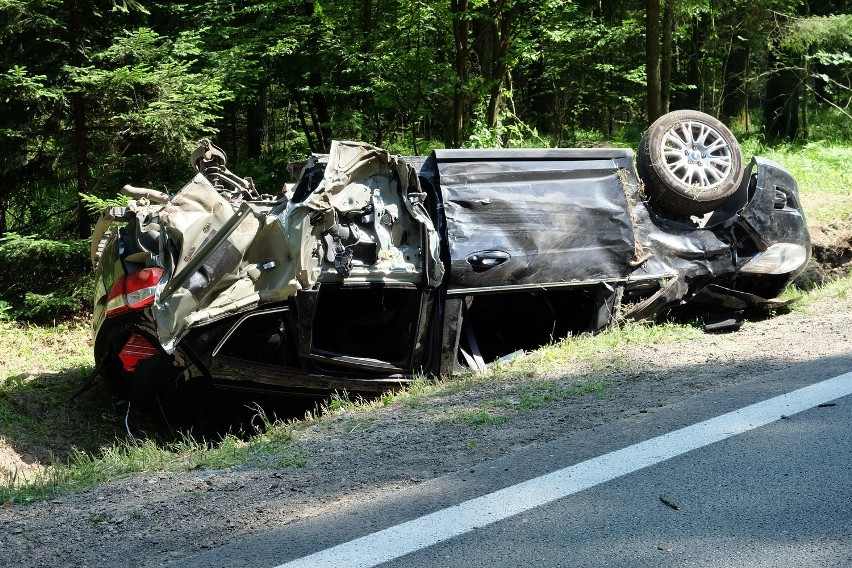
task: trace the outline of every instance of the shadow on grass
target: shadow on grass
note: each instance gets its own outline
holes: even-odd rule
[[[230,454],[235,459],[272,466],[297,465],[300,459],[295,450],[288,449],[289,431],[282,429],[259,441],[255,435],[273,425],[302,417],[317,406],[317,400],[192,389],[188,398],[176,401],[167,414],[158,408],[135,408],[117,399],[112,389],[100,379],[78,396],[74,396],[93,369],[89,364],[49,373],[14,375],[0,381],[0,502],[25,502],[46,498],[134,471],[164,468],[229,467],[233,464],[212,454]]]
[[[123,433],[123,426],[112,395],[104,384],[97,383],[87,392],[71,401],[72,396],[93,368],[88,364],[53,372],[34,375],[25,374],[10,376],[0,383],[0,434],[25,465],[45,465],[60,461],[66,461],[75,451],[94,452],[104,445],[112,442]]]

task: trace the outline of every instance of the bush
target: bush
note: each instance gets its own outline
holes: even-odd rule
[[[91,293],[92,280],[88,276],[91,271],[89,255],[90,248],[89,241],[84,239],[66,240],[54,240],[33,236],[23,236],[13,233],[9,233],[0,239],[0,265],[4,266],[0,274],[0,305],[4,306],[4,313],[17,319],[44,321],[68,316],[84,308],[88,303]]]

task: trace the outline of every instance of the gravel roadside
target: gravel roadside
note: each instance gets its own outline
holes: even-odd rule
[[[179,474],[141,474],[47,502],[0,509],[0,566],[158,566],[246,535],[315,515],[324,509],[355,505],[381,492],[402,491],[410,485],[511,453],[519,448],[564,436],[581,435],[584,430],[614,420],[626,420],[707,390],[719,388],[787,366],[826,357],[848,358],[852,368],[852,299],[826,298],[804,310],[745,324],[740,331],[658,346],[625,349],[620,364],[602,370],[583,364],[546,378],[555,385],[567,386],[588,380],[590,372],[607,385],[603,393],[591,393],[529,409],[512,409],[502,422],[477,424],[471,421],[447,419],[465,407],[475,409],[519,385],[491,382],[429,400],[428,404],[413,407],[401,404],[336,416],[297,431],[297,447],[308,463],[299,469],[202,471]]]

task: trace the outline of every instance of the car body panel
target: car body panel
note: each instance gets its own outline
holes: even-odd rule
[[[636,196],[628,194],[623,179],[632,173],[632,157],[629,151],[614,149],[605,152],[595,149],[586,151],[513,152],[509,155],[491,150],[477,151],[436,151],[436,159],[445,211],[450,259],[450,290],[499,286],[532,287],[604,280],[626,276],[636,251],[629,199],[635,200]]]
[[[348,283],[367,282],[440,284],[444,267],[438,260],[438,239],[433,225],[415,196],[419,196],[416,173],[383,150],[360,144],[335,142],[321,184],[300,202],[291,201],[277,209],[244,203],[232,204],[200,173],[157,212],[161,236],[159,261],[167,271],[158,289],[153,313],[161,343],[169,353],[188,329],[258,306],[289,299],[299,290],[312,288],[317,282],[338,283],[344,279],[336,269],[329,232],[340,226],[355,227],[359,235],[357,245],[369,250],[363,258],[356,255],[345,277]],[[367,222],[361,210],[373,210]]]
[[[129,380],[162,384],[147,372],[183,379],[193,373],[221,386],[313,393],[344,388],[354,391],[384,390],[419,373],[450,374],[463,367],[478,368],[516,350],[530,349],[571,333],[597,330],[625,319],[640,319],[693,305],[716,317],[714,328],[735,327],[742,311],[778,307],[777,295],[803,269],[811,248],[795,181],[779,164],[759,158],[752,160],[735,195],[701,219],[663,215],[647,203],[631,149],[440,150],[427,157],[400,157],[366,144],[335,141],[329,155],[310,156],[296,185],[275,199],[259,200],[236,198],[201,173],[162,206],[141,198],[110,217],[125,223],[103,247],[97,270],[94,324],[96,358],[115,373],[115,357],[136,330],[154,342],[165,363],[140,365]],[[119,318],[105,316],[106,295],[116,279],[147,266],[164,269],[151,307]],[[754,261],[779,246],[799,251],[797,263],[783,273],[761,273]]]

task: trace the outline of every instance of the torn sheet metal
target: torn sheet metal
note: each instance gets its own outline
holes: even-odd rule
[[[289,201],[283,210],[266,210],[244,202],[233,203],[226,198],[200,173],[159,211],[158,221],[162,229],[159,260],[165,272],[157,291],[154,315],[160,340],[169,353],[188,329],[261,304],[283,301],[318,282],[401,282],[439,286],[443,276],[437,233],[425,209],[416,171],[401,159],[390,156],[385,150],[362,144],[336,141],[332,146],[321,183],[300,202]]]
[[[439,240],[433,223],[423,205],[425,195],[420,188],[417,172],[401,158],[390,156],[387,151],[364,144],[336,141],[332,144],[323,178],[318,187],[300,202],[292,204],[284,214],[284,223],[293,255],[299,259],[302,287],[310,287],[318,280],[325,282],[355,282],[364,281],[425,283],[430,286],[441,284],[444,268],[439,259]]]
[[[716,210],[700,218],[668,215],[647,202],[629,149],[437,150],[431,156],[401,157],[367,144],[334,141],[329,155],[311,155],[295,184],[277,197],[264,198],[249,181],[224,172],[224,152],[165,204],[150,204],[144,194],[125,211],[110,212],[112,219],[126,223],[111,239],[93,246],[93,259],[98,260],[94,317],[96,357],[109,372],[130,372],[113,358],[131,347],[131,329],[155,333],[165,350],[152,350],[168,360],[146,367],[185,370],[188,359],[209,380],[235,388],[287,388],[314,393],[329,389],[382,390],[417,373],[451,374],[462,366],[479,368],[517,350],[532,349],[569,334],[599,330],[625,319],[644,319],[691,306],[711,316],[711,329],[732,328],[747,312],[781,306],[776,297],[803,268],[810,254],[810,243],[794,179],[776,163],[757,158],[750,163],[736,192]],[[141,278],[132,300],[122,286],[148,268],[163,269],[157,284]],[[105,235],[111,218],[105,217],[98,230]],[[234,180],[233,191],[221,186]]]
[[[209,313],[221,308],[222,300],[228,290],[240,277],[241,270],[245,268],[244,257],[246,251],[257,235],[261,222],[253,213],[249,205],[244,203],[236,209],[220,195],[206,178],[199,174],[159,211],[159,222],[161,227],[160,254],[159,258],[164,274],[156,292],[154,314],[158,335],[165,349],[171,351],[182,332]]]

